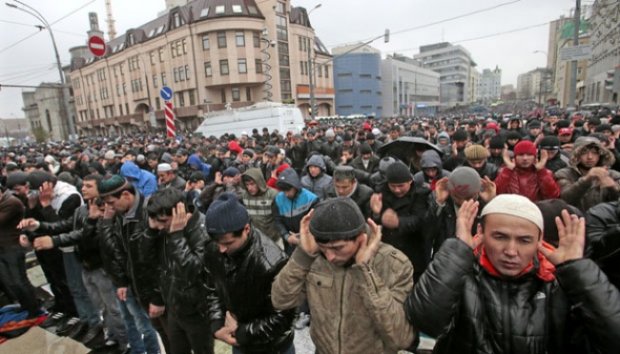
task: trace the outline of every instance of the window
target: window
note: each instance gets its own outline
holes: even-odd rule
[[[119,112],[121,113],[119,113],[122,117],[123,113],[123,107],[120,103],[119,105]]]
[[[240,5],[232,5],[232,9],[233,13],[238,14],[242,13],[242,6]]]
[[[162,62],[164,61],[164,47],[160,47],[158,51],[159,51],[159,61]]]
[[[151,65],[155,65],[155,53],[156,52],[152,51],[149,53],[150,59],[150,61]]]
[[[261,59],[255,59],[256,73],[259,74],[263,73],[263,64]]]
[[[167,84],[166,75],[167,74],[163,73],[161,75],[161,80],[162,86],[168,85]]]
[[[221,91],[221,101],[222,103],[226,103],[226,92],[225,88],[222,88]]]
[[[253,34],[253,44],[254,48],[260,48],[260,33],[258,31],[254,31]]]
[[[276,18],[277,22],[276,21],[277,35],[277,39],[280,40],[284,41],[288,41],[288,39],[287,22],[286,17],[281,16],[277,16]]]
[[[209,40],[209,36],[210,35],[206,34],[204,36],[203,34],[202,40],[203,50],[209,50],[210,48]]]
[[[195,91],[193,90],[189,90],[188,93],[189,100],[189,104],[190,106],[194,106],[196,104]]]
[[[185,65],[185,68],[184,66],[186,80],[190,81],[190,76],[189,65]]]
[[[205,73],[205,77],[212,77],[212,71],[211,62],[206,62],[204,63]]]
[[[246,101],[252,101],[251,94],[251,89],[250,87],[246,87]]]
[[[178,101],[179,107],[184,107],[185,105],[184,92],[179,92],[178,95]]]
[[[173,68],[173,75],[174,81],[176,84],[179,80],[178,70],[175,66],[175,68]]]
[[[183,67],[179,67],[178,69],[179,75],[179,81],[185,81],[186,79],[186,72]]]
[[[200,14],[200,18],[203,18],[208,16],[209,12],[209,7],[206,7],[202,9]]]
[[[158,75],[153,75],[152,78],[153,86],[154,88],[158,88]]]
[[[243,31],[239,31],[235,33],[235,38],[236,46],[239,47],[244,47],[245,45],[245,38],[244,33]]]
[[[180,27],[184,23],[181,17],[179,12],[177,12],[173,14],[173,22],[174,28],[176,28]]]
[[[240,74],[244,74],[247,73],[247,63],[246,59],[238,59],[238,71]]]
[[[226,32],[222,32],[224,31],[220,32],[217,32],[218,49],[219,48],[226,48],[227,46],[226,36]]]
[[[159,97],[155,97],[155,102],[156,110],[160,110],[161,108],[161,102]]]
[[[329,78],[329,65],[325,65],[325,78]]]
[[[252,5],[248,5],[248,12],[252,15],[258,15],[258,12],[256,7]]]
[[[320,65],[316,65],[315,67],[318,73],[318,77],[322,77],[322,66]]]
[[[285,4],[281,2],[277,2],[276,5],[276,9],[275,7],[276,12],[281,14],[285,13]]]
[[[222,60],[220,60],[220,75],[229,75],[229,71],[228,60],[226,59]]]
[[[240,89],[237,87],[233,88],[232,89],[232,98],[234,102],[240,101]]]
[[[226,13],[225,12],[225,5],[219,5],[215,7],[215,13],[219,15]]]
[[[126,114],[129,114],[129,104],[127,103],[125,103],[125,110]]]

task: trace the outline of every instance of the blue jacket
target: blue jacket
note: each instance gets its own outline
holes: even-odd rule
[[[155,175],[147,171],[141,169],[134,163],[130,161],[126,161],[122,166],[120,172],[122,176],[130,180],[134,186],[140,193],[146,197],[148,197],[153,194],[158,190],[157,179]]]
[[[192,169],[197,171],[201,171],[206,179],[209,180],[211,172],[211,165],[207,164],[203,162],[202,161],[198,155],[194,154],[193,154],[188,157],[187,163]]]

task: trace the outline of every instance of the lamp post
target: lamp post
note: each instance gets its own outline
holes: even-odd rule
[[[540,75],[539,85],[538,96],[538,102],[542,107],[542,97],[543,77],[543,73],[541,70]],[[548,59],[548,53],[544,51],[538,50],[537,50],[532,53],[537,54],[544,54]]]
[[[308,49],[308,66],[309,84],[310,106],[310,116],[313,120],[315,116],[315,104],[314,69],[312,54],[312,51],[314,47],[314,37],[308,38],[310,42]],[[309,22],[309,17],[312,12],[322,6],[322,4],[318,4],[312,8],[308,13],[308,20]]]
[[[57,67],[61,82],[61,92],[63,104],[63,108],[65,112],[68,125],[70,140],[73,140],[76,132],[74,123],[70,116],[69,101],[69,91],[65,81],[59,54],[55,39],[50,24],[41,13],[29,5],[19,0],[13,0],[24,7],[21,7],[12,3],[5,3],[7,7],[13,8],[26,13],[34,17],[42,23],[44,27],[37,26],[39,29],[46,28],[50,34],[55,54]]]

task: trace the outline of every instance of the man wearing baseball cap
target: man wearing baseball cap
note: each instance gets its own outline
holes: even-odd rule
[[[302,219],[300,233],[300,242],[289,261],[274,280],[270,296],[274,307],[281,310],[295,308],[307,300],[312,314],[310,333],[318,353],[377,354],[395,353],[410,346],[415,338],[414,328],[406,321],[403,305],[404,299],[413,286],[413,268],[405,255],[391,246],[381,242],[381,230],[371,219],[365,220],[357,204],[351,198],[339,197],[324,201]]]
[[[557,249],[543,241],[544,220],[541,212],[535,204],[525,197],[513,194],[504,194],[496,197],[483,208],[476,236],[472,237],[471,229],[478,213],[478,203],[472,200],[464,203],[458,211],[456,238],[446,240],[407,300],[405,305],[408,318],[414,327],[438,339],[433,353],[592,353],[616,353],[620,351],[620,294],[594,262],[583,257],[585,240],[585,220],[565,211],[555,221],[558,228],[559,245]]]

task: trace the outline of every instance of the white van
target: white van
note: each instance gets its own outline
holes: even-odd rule
[[[214,136],[219,137],[227,133],[239,136],[243,133],[251,134],[254,128],[258,129],[260,133],[264,127],[268,128],[270,133],[277,129],[280,134],[284,135],[289,131],[296,133],[300,132],[305,125],[301,110],[293,105],[270,102],[261,102],[254,105],[243,108],[213,112],[205,114],[203,123],[196,129],[195,133],[199,133],[205,136]]]

